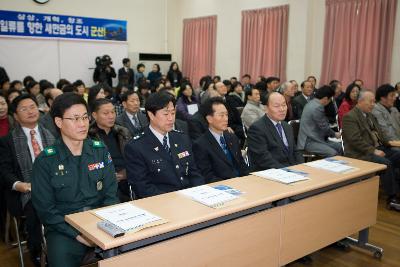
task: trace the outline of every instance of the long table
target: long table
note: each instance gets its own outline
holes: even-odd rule
[[[335,157],[347,162],[357,170],[343,174],[312,168],[303,164],[289,167],[308,173],[309,180],[287,185],[261,178],[253,175],[225,180],[211,185],[223,184],[242,191],[241,201],[220,209],[213,209],[193,201],[177,192],[173,192],[152,197],[133,201],[134,205],[147,210],[169,221],[168,223],[149,228],[117,238],[113,238],[97,228],[96,224],[100,219],[88,211],[65,216],[67,222],[96,244],[101,250],[104,260],[99,262],[99,267],[118,266],[272,266],[282,266],[350,235],[360,231],[365,246],[368,236],[368,227],[376,223],[379,181],[376,173],[385,169],[384,165],[342,157]]]

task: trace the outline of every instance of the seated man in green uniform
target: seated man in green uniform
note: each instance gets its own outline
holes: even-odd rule
[[[51,114],[57,128],[60,132],[60,137],[52,146],[45,148],[35,161],[32,177],[32,201],[39,217],[45,228],[45,234],[48,246],[48,258],[49,266],[55,267],[60,266],[66,267],[71,266],[79,266],[87,250],[92,244],[64,220],[65,215],[118,203],[117,192],[117,186],[114,167],[109,153],[102,142],[87,139],[89,123],[86,103],[82,97],[73,93],[66,93],[56,98],[51,108]]]

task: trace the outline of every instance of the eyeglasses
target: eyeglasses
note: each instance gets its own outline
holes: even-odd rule
[[[88,115],[85,115],[81,116],[77,116],[69,118],[67,117],[61,119],[64,119],[69,120],[75,123],[78,123],[80,121],[85,122],[89,120],[89,119]]]
[[[26,113],[24,112],[32,111],[37,109],[39,108],[35,105],[32,105],[30,106],[18,108],[18,111],[22,112]]]

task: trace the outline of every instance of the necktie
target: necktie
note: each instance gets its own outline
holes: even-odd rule
[[[233,160],[233,159],[232,155],[228,149],[225,139],[222,134],[220,137],[220,143],[223,150],[225,154],[229,161],[230,162],[231,162],[234,167],[233,170],[235,174],[237,177],[240,176],[238,171]]]
[[[133,116],[132,120],[135,128],[139,129],[140,128],[140,124],[138,118],[137,119],[137,114],[133,115]]]
[[[228,158],[229,159],[231,160],[230,154],[228,149],[224,138],[222,134],[220,137],[220,143],[222,148],[224,152]]]
[[[40,154],[41,150],[38,142],[35,136],[36,135],[36,131],[33,129],[31,131],[30,129],[31,140],[32,147],[33,149],[35,159],[39,154]]]
[[[167,136],[165,135],[163,138],[163,146],[166,151],[167,151],[170,156],[171,156],[171,151],[168,144],[167,140]]]
[[[276,126],[278,133],[283,143],[285,148],[285,152],[287,153],[288,151],[288,147],[284,140],[283,135],[283,129],[281,124],[279,123],[277,123]]]

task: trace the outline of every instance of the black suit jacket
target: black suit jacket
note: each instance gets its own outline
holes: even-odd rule
[[[292,107],[294,119],[300,119],[304,108],[307,103],[308,103],[303,94],[300,94],[293,98],[292,103]]]
[[[264,116],[252,124],[248,132],[248,152],[252,167],[256,171],[274,168],[281,168],[302,163],[304,160],[301,154],[296,149],[293,132],[290,126],[285,121],[281,122],[284,131],[288,142],[288,153],[285,153],[284,144],[271,120],[266,116]]]
[[[189,134],[190,138],[194,141],[198,138],[204,133],[208,130],[208,124],[204,117],[199,113],[201,112],[197,112],[188,120]]]
[[[125,111],[123,113],[116,118],[116,124],[118,124],[128,129],[133,137],[143,132],[144,128],[148,126],[149,124],[147,117],[143,112],[139,111],[138,111],[137,115],[139,122],[141,126],[140,128],[135,128],[135,127],[132,122],[128,116]]]
[[[189,132],[188,123],[185,121],[179,119],[175,119],[175,129],[184,133],[187,135],[189,134]]]
[[[176,131],[169,132],[169,140],[171,152],[171,157],[157,138],[147,126],[142,135],[133,139],[125,148],[126,167],[128,181],[133,187],[139,198],[147,197],[204,184],[204,179],[197,169],[193,156],[191,142],[187,135]]]
[[[134,85],[134,72],[132,68],[129,68],[127,73],[124,67],[123,67],[118,70],[118,80],[121,81],[124,77],[127,78],[128,82],[128,87],[129,85],[132,89]]]
[[[193,145],[193,150],[198,168],[205,179],[206,183],[210,183],[226,179],[233,178],[238,176],[235,171],[234,168],[239,172],[239,176],[243,176],[248,175],[248,169],[242,156],[238,138],[233,134],[226,132],[223,134],[228,148],[232,156],[233,163],[229,161],[221,147],[209,130],[208,130],[200,137],[199,137]]]

